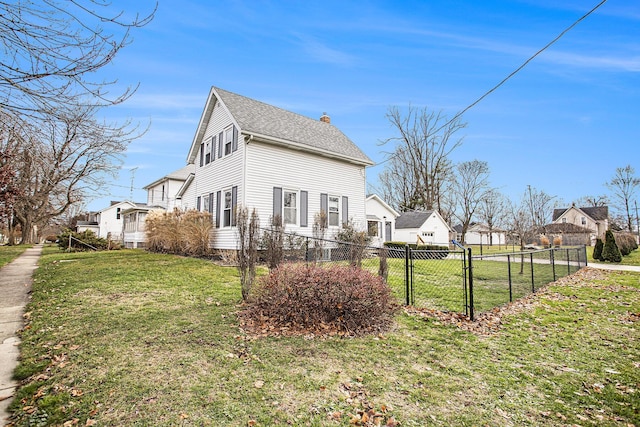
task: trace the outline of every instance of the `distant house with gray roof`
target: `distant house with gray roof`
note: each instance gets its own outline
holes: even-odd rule
[[[282,218],[287,231],[311,236],[315,216],[322,211],[327,213],[329,235],[338,231],[343,223],[350,221],[360,229],[365,230],[367,225],[365,207],[366,167],[374,163],[347,136],[330,123],[330,118],[325,114],[317,120],[212,86],[186,159],[188,165],[194,165],[193,178],[179,191],[182,209],[194,209],[211,212],[215,228],[212,246],[219,249],[237,249],[237,237],[233,213],[238,205],[257,210],[262,226],[267,226],[277,214]]]
[[[554,209],[552,220],[553,224],[572,224],[580,227],[591,231],[591,237],[587,240],[593,243],[597,237],[604,239],[605,234],[609,227],[609,213],[608,206],[584,207],[577,207],[574,205],[568,208]]]
[[[455,232],[437,211],[433,210],[427,211],[415,211],[405,212],[395,219],[395,232],[394,241],[419,244],[448,246],[451,239]]]

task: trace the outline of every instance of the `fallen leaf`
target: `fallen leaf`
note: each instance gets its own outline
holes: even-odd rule
[[[257,388],[262,388],[264,385],[264,381],[260,380],[258,380],[254,382],[254,387]]]

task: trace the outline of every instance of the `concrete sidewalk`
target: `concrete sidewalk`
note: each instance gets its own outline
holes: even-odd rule
[[[37,263],[44,247],[40,244],[28,249],[19,257],[9,264],[0,269],[0,420],[4,426],[9,415],[7,409],[12,400],[17,384],[12,378],[13,371],[17,364],[19,353],[19,339],[16,335],[17,331],[23,327],[24,323],[23,315],[25,306],[29,300],[29,294],[32,282],[32,276],[37,267]]]
[[[621,271],[625,271],[640,272],[640,266],[632,266],[628,265],[612,264],[594,263],[588,262],[587,266],[589,267],[601,269],[606,270]]]

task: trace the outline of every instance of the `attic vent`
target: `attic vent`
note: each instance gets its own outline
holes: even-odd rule
[[[323,112],[322,116],[320,117],[320,121],[324,122],[325,123],[330,123],[331,121],[330,117],[328,116],[326,112]]]

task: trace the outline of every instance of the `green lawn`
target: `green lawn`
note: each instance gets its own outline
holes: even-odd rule
[[[0,268],[5,265],[11,262],[21,254],[27,249],[31,247],[31,245],[16,245],[12,246],[4,245],[0,245]]]
[[[395,328],[381,336],[356,338],[268,337],[253,339],[244,335],[237,322],[240,291],[236,270],[204,261],[128,250],[98,253],[64,254],[47,250],[36,273],[32,301],[28,307],[29,325],[22,334],[21,363],[15,373],[23,383],[12,405],[17,426],[45,425],[262,426],[292,425],[309,426],[363,425],[363,414],[385,426],[391,418],[403,426],[477,425],[506,426],[619,426],[640,425],[640,274],[586,272],[582,280],[572,280],[537,294],[538,303],[521,313],[509,316],[500,332],[490,336],[475,335],[438,320],[399,314]]]
[[[622,262],[615,264],[626,265],[640,266],[640,249],[632,251],[629,255],[622,257]],[[594,247],[589,247],[588,245],[587,250],[587,259],[588,263],[607,263],[602,261],[596,260],[593,259],[593,251]]]

